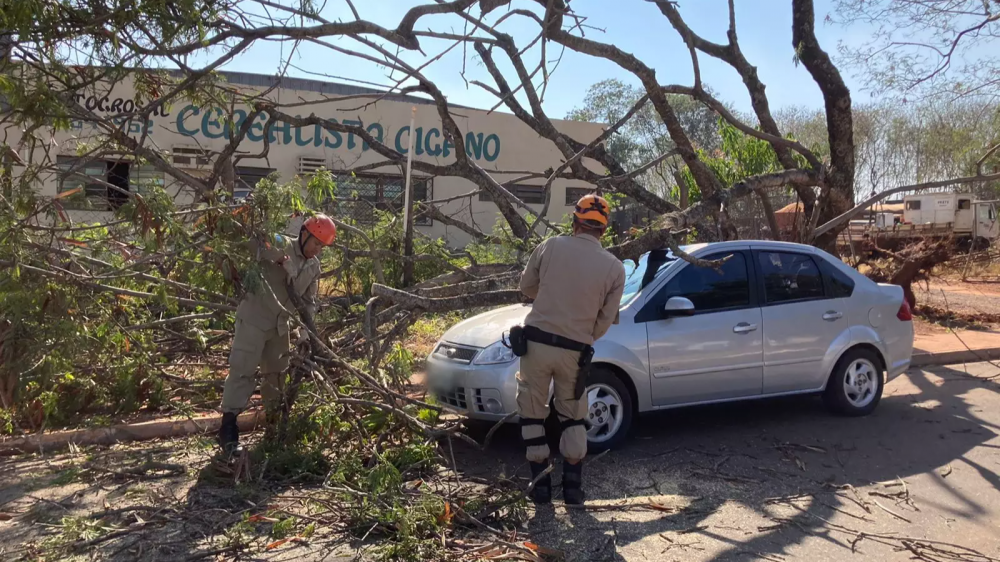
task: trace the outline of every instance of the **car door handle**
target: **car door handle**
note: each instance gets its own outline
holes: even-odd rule
[[[827,311],[822,318],[827,321],[835,321],[840,319],[843,317],[843,313],[836,311]]]
[[[757,324],[740,323],[733,327],[733,333],[748,333],[757,330],[758,327]]]

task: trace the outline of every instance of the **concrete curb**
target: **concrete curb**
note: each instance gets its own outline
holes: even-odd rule
[[[926,352],[914,353],[911,362],[911,367],[919,367],[981,362],[986,361],[1000,360],[1000,347],[980,349],[932,353]]]

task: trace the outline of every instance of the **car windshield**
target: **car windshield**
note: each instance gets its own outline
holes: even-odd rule
[[[626,281],[622,297],[620,301],[620,306],[622,306],[631,300],[644,286],[643,281],[647,283],[653,279],[670,263],[676,260],[670,251],[658,251],[659,255],[652,261],[660,263],[655,272],[651,272],[647,275],[649,260],[651,253],[647,253],[641,256],[637,264],[632,260],[627,260],[623,263],[626,275]]]

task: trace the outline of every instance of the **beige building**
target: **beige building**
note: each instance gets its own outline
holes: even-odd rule
[[[374,219],[372,209],[401,209],[404,177],[400,166],[384,166],[349,175],[345,171],[386,160],[355,135],[330,132],[318,126],[295,127],[280,122],[265,133],[263,114],[254,120],[238,153],[258,156],[269,143],[267,157],[243,158],[236,167],[236,197],[245,197],[263,177],[276,172],[281,181],[308,175],[322,167],[333,171],[338,185],[337,212],[365,222]],[[284,77],[267,97],[282,104],[302,104],[282,111],[305,116],[312,114],[350,125],[360,126],[390,147],[405,153],[414,134],[414,160],[440,164],[454,162],[454,146],[445,141],[436,107],[425,98],[389,94],[380,100],[380,91],[355,86]],[[87,123],[75,121],[69,131],[57,133],[50,144],[30,155],[35,162],[47,155],[61,170],[46,176],[40,188],[46,197],[80,188],[76,195],[62,200],[73,221],[93,221],[108,218],[112,209],[127,197],[88,177],[134,192],[153,182],[163,186],[182,204],[193,202],[193,196],[161,172],[127,159],[78,157],[80,144],[92,144],[100,132]],[[222,109],[180,100],[156,110],[145,123],[123,122],[133,139],[145,136],[147,145],[169,154],[173,164],[194,175],[207,176],[218,153],[246,120],[247,109],[236,106],[230,126]],[[501,182],[559,166],[563,159],[557,148],[511,114],[456,107],[451,112],[464,135],[463,144],[471,158]],[[483,193],[439,204],[444,212],[489,233],[500,216],[488,195]],[[135,111],[134,90],[132,84],[120,84],[79,95],[78,102],[103,117]],[[478,190],[476,185],[461,177],[426,177],[414,171],[414,197],[419,200],[444,200]],[[584,182],[555,181],[548,217],[558,222],[570,212],[573,201],[591,188]],[[466,233],[437,221],[419,220],[417,230],[430,237],[446,239],[451,246],[462,246],[470,240]],[[246,91],[263,91],[278,84],[274,77],[241,73],[222,73],[229,86]],[[603,124],[556,120],[555,126],[581,142],[589,142],[602,133]],[[543,206],[542,178],[513,185],[512,191],[537,211]],[[29,156],[8,129],[7,141],[27,160]],[[413,131],[409,125],[413,106],[417,109]]]

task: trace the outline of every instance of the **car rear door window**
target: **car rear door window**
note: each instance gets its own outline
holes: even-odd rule
[[[803,254],[780,252],[762,251],[757,254],[758,258],[759,273],[763,281],[765,302],[771,304],[824,298],[824,289],[822,277],[816,264],[810,256]]]

